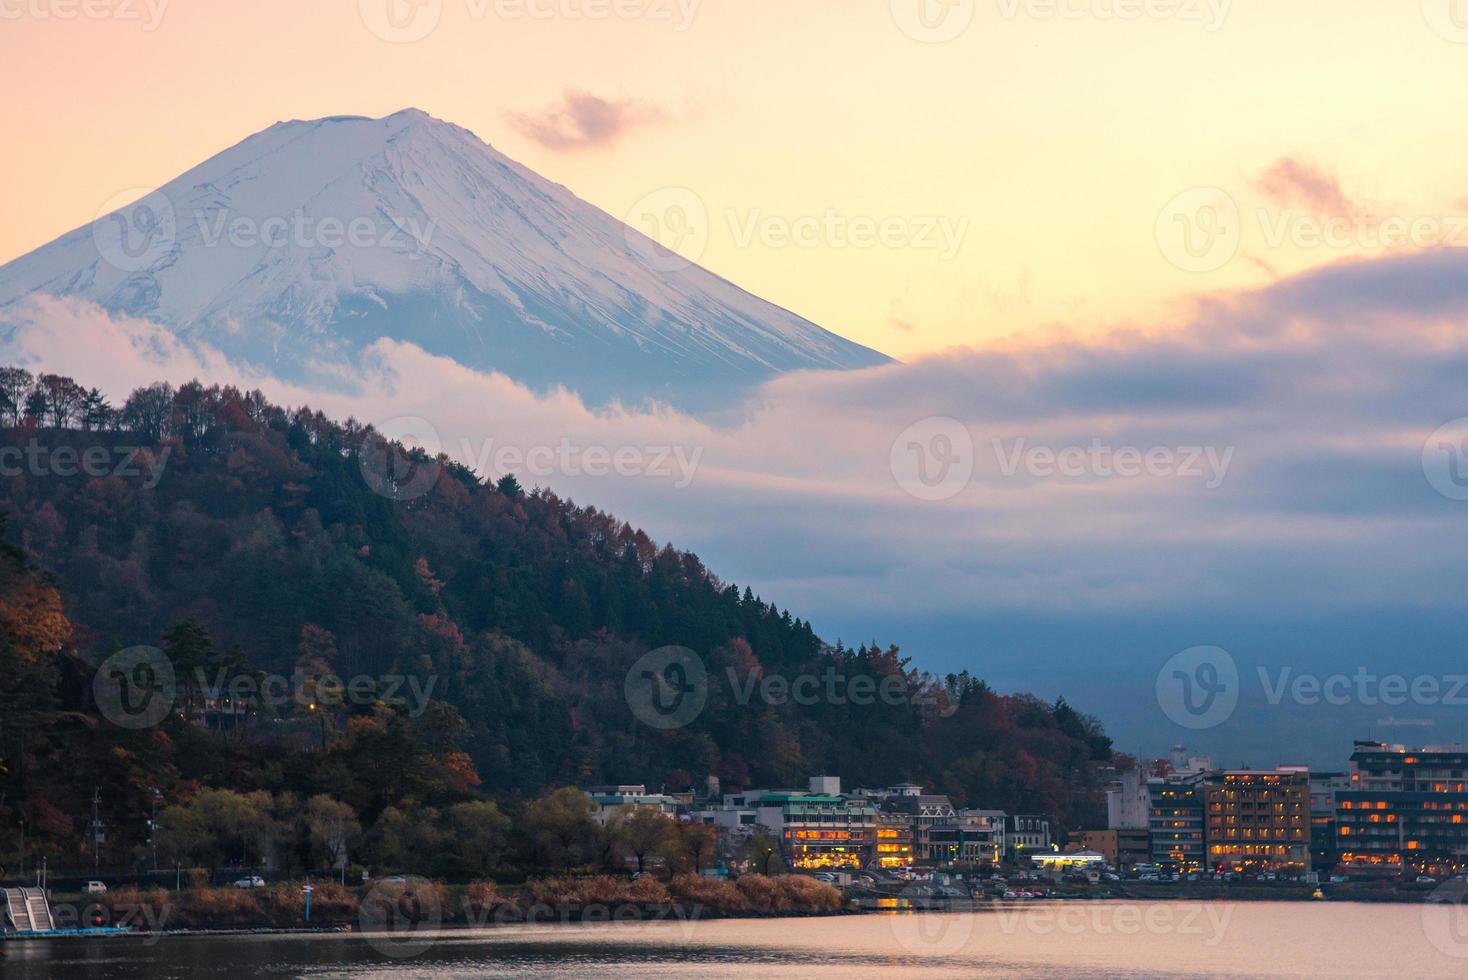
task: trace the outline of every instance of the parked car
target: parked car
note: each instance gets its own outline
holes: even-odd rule
[[[84,888],[85,894],[102,894],[107,892],[107,886],[103,882],[95,880],[88,880]]]
[[[1419,875],[1416,880],[1418,884],[1434,884],[1438,883],[1438,878],[1428,875]]]
[[[247,876],[236,880],[233,884],[234,887],[244,889],[261,888],[265,887],[265,882],[261,876]]]

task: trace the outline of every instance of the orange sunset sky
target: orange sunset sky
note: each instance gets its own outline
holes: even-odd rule
[[[103,204],[157,185],[279,119],[390,112],[412,105],[469,128],[506,153],[621,218],[664,187],[690,189],[703,209],[698,259],[735,282],[846,336],[899,357],[1056,328],[1087,330],[1149,322],[1181,295],[1255,284],[1346,256],[1407,246],[1392,233],[1410,228],[1421,244],[1468,238],[1468,140],[1458,122],[1468,114],[1468,21],[1453,18],[1450,0],[1051,0],[416,0],[137,0],[0,0],[0,118],[6,150],[0,156],[0,263],[95,218]],[[852,223],[892,228],[885,241],[853,241]],[[1334,221],[1335,235],[1313,236],[1311,222]]]

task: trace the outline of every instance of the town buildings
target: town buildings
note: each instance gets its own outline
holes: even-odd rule
[[[652,809],[669,816],[677,815],[679,804],[674,796],[659,794],[649,794],[645,785],[637,784],[597,786],[588,787],[586,791],[596,806],[596,819],[603,823],[618,811],[629,812],[641,809]]]
[[[1304,873],[1337,869],[1347,873],[1460,873],[1468,870],[1468,747],[1412,748],[1371,741],[1355,743],[1348,772],[1312,772],[1301,766],[1228,770],[1213,769],[1210,760],[1175,749],[1172,757],[1119,774],[1107,795],[1108,828],[1071,831],[1063,852],[1098,855],[1106,864],[1123,869],[1152,866],[1171,873]],[[956,808],[950,798],[912,783],[844,792],[839,777],[818,776],[803,789],[759,789],[720,794],[715,780],[702,793],[652,794],[642,785],[598,786],[589,791],[603,818],[619,809],[648,809],[713,825],[725,841],[744,841],[761,834],[771,839],[785,865],[794,869],[902,869],[918,864],[977,868],[1030,863],[1038,856],[1060,854],[1054,821],[1046,815]]]
[[[1284,870],[1304,873],[1310,870],[1310,794],[1308,769],[1287,767],[1270,771],[1240,770],[1223,772],[1218,780],[1204,788],[1207,869],[1229,871]]]
[[[1206,855],[1204,841],[1205,828],[1203,787],[1206,775],[1201,773],[1174,777],[1157,777],[1147,781],[1150,802],[1148,828],[1151,864],[1190,873],[1204,867]]]
[[[1375,741],[1355,742],[1347,780],[1348,788],[1336,791],[1336,843],[1341,864],[1350,869],[1455,873],[1468,866],[1468,749],[1461,746],[1414,749]]]
[[[1151,862],[1151,847],[1149,830],[1144,829],[1116,829],[1077,831],[1070,834],[1066,851],[1072,852],[1092,852],[1100,854],[1110,866],[1124,869]]]

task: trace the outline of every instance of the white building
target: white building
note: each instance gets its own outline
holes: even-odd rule
[[[1144,830],[1148,828],[1151,803],[1151,794],[1145,776],[1139,766],[1122,774],[1117,782],[1107,793],[1108,830]]]

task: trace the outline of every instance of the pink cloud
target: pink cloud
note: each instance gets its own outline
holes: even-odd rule
[[[1318,214],[1336,217],[1352,217],[1362,209],[1346,194],[1335,176],[1318,167],[1291,157],[1282,157],[1254,179],[1254,186],[1277,204],[1283,206],[1303,206]]]
[[[637,100],[610,100],[587,92],[567,89],[561,102],[553,104],[536,113],[508,112],[507,116],[512,125],[525,136],[548,149],[556,151],[571,151],[612,146],[634,129],[667,123],[671,117],[665,110],[653,104]]]

